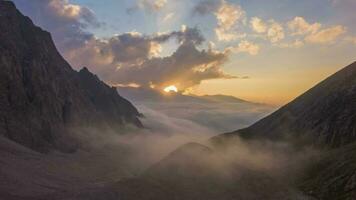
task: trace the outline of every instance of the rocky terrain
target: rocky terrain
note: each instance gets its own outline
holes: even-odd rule
[[[0,135],[4,136],[25,146],[40,152],[46,152],[52,149],[58,149],[66,152],[75,150],[77,145],[72,138],[76,131],[83,127],[87,128],[112,129],[119,131],[125,123],[143,127],[138,118],[140,114],[132,104],[117,93],[115,88],[108,86],[85,68],[78,72],[72,69],[57,51],[50,34],[40,28],[35,26],[29,18],[24,16],[17,10],[12,2],[6,1],[0,1],[0,101]]]

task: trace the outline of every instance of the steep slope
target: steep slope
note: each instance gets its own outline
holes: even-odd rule
[[[228,145],[234,136],[239,136],[246,139],[267,139],[275,141],[281,139],[286,139],[291,142],[299,144],[298,147],[303,148],[306,143],[318,144],[314,147],[332,147],[330,148],[323,148],[321,156],[317,156],[310,162],[305,163],[306,167],[305,171],[300,174],[300,178],[297,182],[299,188],[305,193],[318,199],[329,200],[339,199],[342,200],[356,200],[356,104],[356,63],[353,63],[333,75],[320,83],[290,103],[270,115],[247,128],[215,137],[210,140],[217,144],[224,146]]]
[[[88,127],[103,127],[111,129],[118,129],[126,122],[140,127],[142,126],[138,118],[139,114],[130,102],[119,96],[115,89],[107,86],[85,68],[79,72],[74,71],[58,52],[49,33],[35,26],[29,18],[22,15],[16,8],[12,2],[0,0],[0,108],[0,134],[27,147],[43,152],[55,148],[66,151],[74,150],[75,146],[69,138],[73,133],[73,128]]]
[[[327,152],[320,157],[315,160],[307,169],[305,173],[301,178],[299,185],[300,189],[304,191],[308,194],[323,200],[356,200],[356,142]]]
[[[272,139],[283,138],[305,138],[310,139],[314,143],[323,144],[336,147],[345,144],[351,143],[356,140],[356,63],[353,63],[331,76],[291,102],[270,115],[247,128],[223,135],[214,139],[222,139],[229,136],[239,135],[246,138],[255,137],[259,137]]]
[[[65,200],[74,199],[79,200],[83,199],[108,200],[120,199],[125,200],[165,200],[169,199],[176,200],[195,200],[199,199],[210,200],[235,200],[239,199],[248,200],[264,199],[277,200],[312,200],[313,198],[306,197],[289,185],[286,180],[280,178],[275,176],[273,171],[266,170],[245,166],[241,163],[229,160],[220,153],[208,147],[198,143],[189,143],[180,147],[152,166],[142,174],[134,178],[124,179],[109,187],[83,192],[79,194],[65,194],[57,199]]]

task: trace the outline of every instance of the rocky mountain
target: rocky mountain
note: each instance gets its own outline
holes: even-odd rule
[[[282,140],[291,142],[299,148],[312,144],[316,148],[322,147],[321,155],[315,157],[306,164],[306,168],[300,175],[298,183],[299,187],[305,193],[318,199],[327,200],[341,199],[339,200],[352,200],[356,199],[356,97],[356,63],[353,63],[328,78],[280,109],[249,127],[230,133],[225,134],[212,138],[213,143],[223,147],[230,144],[234,137],[244,138],[248,141],[261,139],[266,140],[278,141]]]
[[[140,114],[132,104],[118,94],[115,88],[108,86],[85,68],[78,72],[72,69],[58,52],[49,33],[34,25],[31,20],[20,13],[12,2],[0,0],[0,108],[0,135],[4,136],[36,151],[45,152],[54,148],[65,151],[75,150],[76,145],[71,138],[81,127],[90,128],[102,128],[120,130],[125,123],[129,123],[139,127],[143,127],[138,118]]]
[[[238,135],[247,138],[292,139],[298,138],[304,140],[312,141],[314,143],[336,147],[351,143],[356,141],[356,62],[355,62],[331,76],[291,102],[270,115],[247,128],[230,133],[225,134],[214,139],[221,139],[230,136]]]

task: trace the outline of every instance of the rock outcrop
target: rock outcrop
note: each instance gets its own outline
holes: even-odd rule
[[[117,93],[116,89],[108,86],[85,68],[78,72],[72,69],[58,52],[49,33],[34,25],[31,20],[20,13],[12,2],[0,0],[0,7],[0,134],[27,147],[41,152],[45,152],[54,148],[66,151],[76,149],[70,138],[75,127],[100,127],[118,130],[127,122],[136,126],[143,127],[138,118],[140,114],[132,104]]]

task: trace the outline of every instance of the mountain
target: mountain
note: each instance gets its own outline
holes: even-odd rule
[[[356,141],[356,62],[334,74],[294,100],[281,108],[275,112],[247,128],[243,129],[214,138],[217,139],[222,139],[226,137],[237,135],[246,138],[264,138],[271,139],[302,138],[318,144],[336,147],[351,143]]]
[[[147,128],[158,127],[153,124],[160,124],[168,127],[163,130],[159,130],[164,132],[173,133],[180,127],[178,132],[193,132],[193,129],[187,130],[186,128],[187,124],[183,125],[182,122],[186,122],[193,125],[199,129],[195,132],[201,132],[214,134],[233,131],[234,130],[248,126],[275,110],[276,108],[272,106],[264,104],[260,104],[247,101],[232,96],[222,95],[208,95],[200,96],[196,95],[171,92],[169,93],[150,88],[118,87],[118,92],[124,97],[132,101],[147,118],[141,119]],[[203,131],[198,127],[208,128],[208,130]],[[170,121],[169,123],[162,124],[162,123]],[[152,121],[148,122],[147,123],[147,119]],[[157,122],[155,123],[152,119],[153,119]]]
[[[290,200],[295,199],[314,200],[305,196],[290,188],[284,181],[274,177],[270,172],[256,169],[249,167],[245,167],[239,163],[229,162],[219,153],[207,146],[197,143],[189,143],[180,147],[155,164],[144,172],[136,177],[121,180],[109,187],[103,188],[96,190],[82,192],[76,195],[71,194],[65,195],[58,199],[69,199],[84,200],[88,199],[103,200],[112,200],[116,199],[131,200],[191,200],[201,199],[208,200],[234,200],[238,199],[249,200],[261,199],[272,200]]]
[[[198,97],[215,102],[228,103],[252,103],[247,101],[246,101],[242,99],[237,98],[233,96],[223,95],[205,95],[201,96]]]
[[[34,25],[32,21],[20,13],[12,2],[0,0],[0,7],[0,124],[0,135],[37,151],[46,152],[52,149],[58,149],[64,151],[73,151],[77,145],[72,138],[75,132],[79,131],[81,127],[90,128],[102,128],[120,130],[125,123],[133,124],[138,127],[143,127],[139,119],[140,114],[132,104],[117,93],[116,89],[108,86],[85,68],[77,72],[64,60],[57,50],[49,33]]]
[[[248,103],[252,104],[254,103],[240,99],[236,97],[224,95],[205,95],[201,96],[188,94],[177,93],[173,92],[167,93],[158,91],[154,89],[148,88],[123,87],[118,87],[118,90],[121,95],[135,102],[164,102],[187,103],[244,103],[248,104]]]
[[[312,144],[314,148],[322,147],[321,154],[306,163],[305,170],[301,173],[297,184],[301,191],[318,199],[329,200],[339,199],[342,200],[355,200],[356,194],[356,103],[356,62],[339,71],[280,109],[247,128],[217,136],[211,139],[211,141],[221,147],[225,147],[230,144],[234,137],[238,136],[248,140],[246,141],[265,139],[273,141],[277,141],[284,139],[295,144],[300,148],[304,148],[306,144]]]

